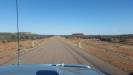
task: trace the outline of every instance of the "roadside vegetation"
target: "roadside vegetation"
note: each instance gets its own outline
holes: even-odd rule
[[[33,34],[29,32],[20,32],[20,34],[19,38],[21,41],[30,40],[42,39],[53,36],[51,35],[45,35]],[[0,42],[4,43],[9,42],[17,41],[17,36],[18,38],[17,33],[0,33]]]
[[[133,72],[133,62],[132,64],[133,60],[133,35],[94,35],[96,36],[92,35],[87,35],[79,34],[81,35],[77,34],[78,35],[73,34],[75,35],[63,36],[66,37],[68,41],[72,42],[73,44],[79,47],[79,42],[80,44],[80,48],[83,48],[81,49],[87,52],[87,53],[97,57],[98,58],[119,68],[129,73]]]
[[[4,64],[11,59],[15,57],[16,57],[16,56],[17,50],[16,52],[17,48],[17,34],[15,33],[0,33],[0,64]],[[20,48],[21,54],[26,53],[24,52],[30,51],[31,48],[34,48],[39,46],[45,43],[46,43],[46,42],[49,36],[50,37],[53,35],[42,35],[29,33],[25,32],[21,32],[20,35],[20,39],[19,37],[20,41]]]
[[[63,37],[68,38],[74,38],[87,39],[91,39],[103,41],[105,42],[116,43],[122,44],[133,45],[133,34],[121,35],[85,35],[81,33],[74,33],[76,34],[68,35],[62,35]]]

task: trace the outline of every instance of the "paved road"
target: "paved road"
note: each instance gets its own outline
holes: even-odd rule
[[[126,75],[126,73],[111,65],[107,63],[100,60],[93,56],[88,54],[77,47],[70,45],[58,39],[54,39],[50,41],[46,44],[45,45],[38,48],[34,49],[28,53],[21,56],[21,61],[19,61],[23,64],[62,64],[60,63],[69,64],[91,64],[96,65],[94,66],[104,72],[114,75]],[[13,60],[8,63],[15,63],[16,61],[17,60]]]

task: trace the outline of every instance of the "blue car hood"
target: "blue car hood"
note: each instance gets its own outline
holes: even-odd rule
[[[36,75],[38,71],[42,70],[46,71],[44,70],[54,71],[58,72],[59,75],[104,75],[104,74],[94,69],[89,66],[85,65],[74,65],[70,64],[72,65],[68,64],[70,65],[66,64],[68,65],[53,64],[29,64],[31,65],[25,64],[26,65],[22,64],[24,65],[11,65],[1,66],[0,69],[0,75]]]

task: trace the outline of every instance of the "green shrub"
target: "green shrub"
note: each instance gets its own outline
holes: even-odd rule
[[[100,38],[101,41],[112,42],[112,39],[110,38]]]

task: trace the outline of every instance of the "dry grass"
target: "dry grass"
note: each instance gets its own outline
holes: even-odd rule
[[[76,44],[77,42],[77,45],[79,41],[81,41],[83,50],[84,50],[90,54],[94,55],[99,58],[119,68],[127,72],[133,72],[133,46],[131,45],[126,45],[113,43],[109,43],[96,40],[88,40],[80,39],[82,40],[76,39],[78,40],[74,39],[68,39],[72,42]]]
[[[0,64],[3,64],[10,59],[16,56],[17,44],[17,42],[8,42],[4,43],[0,42]],[[32,45],[33,41],[33,40],[28,40],[24,41],[20,41],[20,44],[21,52],[26,52],[27,50],[26,49],[34,48],[33,47]],[[34,40],[34,42],[35,46],[33,46],[36,47],[42,44],[46,43],[47,39],[42,39],[38,40]]]

